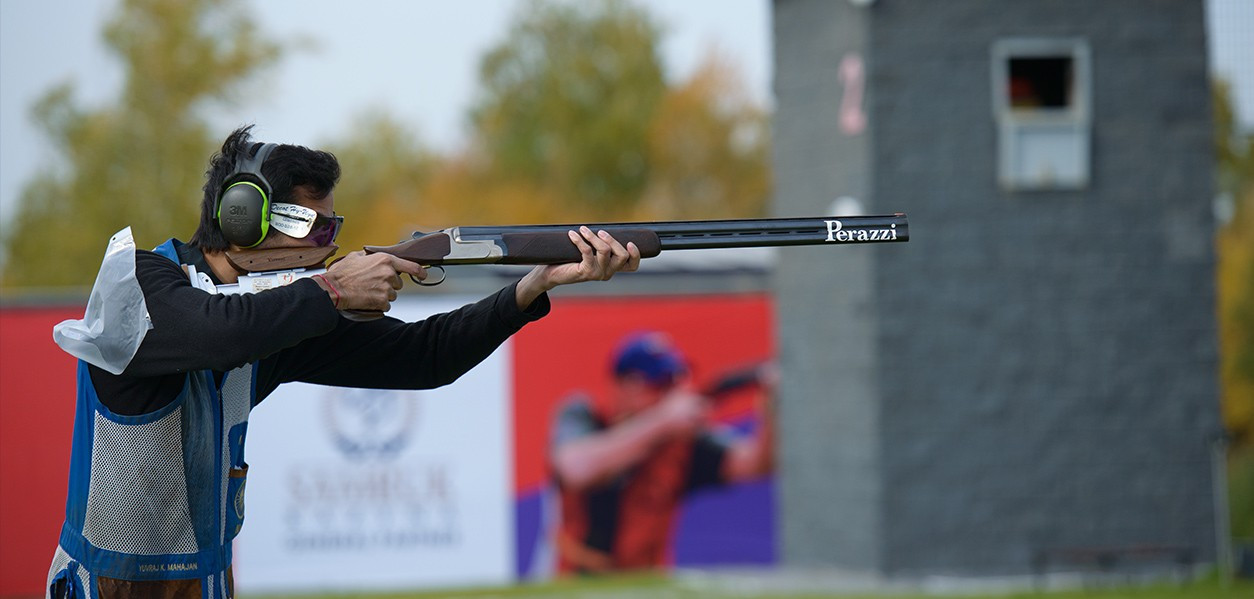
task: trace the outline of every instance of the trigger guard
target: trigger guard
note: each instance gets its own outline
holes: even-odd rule
[[[439,269],[440,277],[432,283],[428,277],[428,279],[420,280],[410,275],[410,277],[417,285],[429,287],[437,286],[444,282],[447,276],[446,271],[443,266],[437,265],[427,267],[428,273],[433,269]]]

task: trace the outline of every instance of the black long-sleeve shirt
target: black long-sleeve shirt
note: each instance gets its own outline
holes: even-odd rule
[[[258,402],[285,382],[298,381],[337,386],[404,389],[434,388],[451,382],[479,363],[524,325],[547,314],[551,305],[544,294],[525,311],[518,309],[513,285],[476,303],[414,323],[405,323],[389,316],[364,323],[342,318],[325,292],[311,278],[256,294],[216,295],[194,288],[180,266],[154,252],[136,251],[136,274],[153,324],[126,370],[117,376],[91,365],[91,379],[102,404],[115,413],[125,415],[146,414],[171,403],[182,390],[187,372],[207,369],[220,373],[259,360],[256,384]],[[186,245],[179,248],[180,262],[195,265],[200,272],[211,272],[200,252]]]

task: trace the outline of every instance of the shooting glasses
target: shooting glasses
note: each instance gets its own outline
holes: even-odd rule
[[[309,238],[316,245],[320,247],[331,245],[335,240],[342,225],[344,217],[336,215],[328,216],[321,215],[311,208],[294,204],[276,203],[271,205],[270,218],[270,226],[291,237],[299,239]]]

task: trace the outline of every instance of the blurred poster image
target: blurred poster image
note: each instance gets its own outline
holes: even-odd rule
[[[769,302],[764,296],[724,296],[720,297],[568,300],[551,314],[541,336],[524,333],[515,340],[516,455],[518,576],[527,579],[685,566],[768,564],[774,563],[771,400],[775,376]]]

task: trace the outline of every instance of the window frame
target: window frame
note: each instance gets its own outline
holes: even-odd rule
[[[994,117],[998,126],[998,180],[1003,188],[1009,190],[1049,190],[1086,188],[1090,183],[1091,162],[1092,78],[1091,53],[1088,42],[1084,38],[1063,37],[1057,38],[1023,37],[1001,39],[994,42],[991,52],[991,86]],[[1043,58],[1070,58],[1072,67],[1069,106],[1063,107],[1017,108],[1011,106],[1009,97],[1010,61],[1014,59],[1038,59]],[[1023,138],[1034,134],[1071,137],[1076,163],[1076,176],[1059,179],[1044,179],[1020,174],[1015,168],[1021,157]]]

